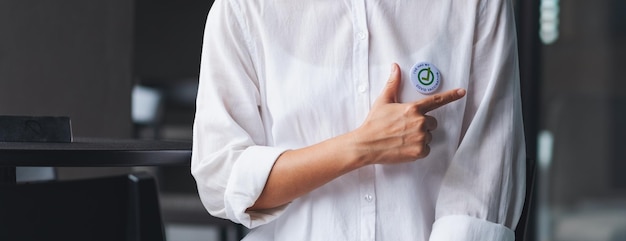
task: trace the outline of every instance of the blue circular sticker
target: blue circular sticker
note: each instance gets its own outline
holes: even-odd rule
[[[441,82],[441,76],[439,70],[433,65],[427,62],[422,62],[414,65],[411,70],[410,75],[411,81],[416,90],[423,94],[431,94],[437,90]]]

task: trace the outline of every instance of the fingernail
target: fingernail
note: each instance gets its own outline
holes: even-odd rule
[[[458,95],[463,96],[466,94],[466,90],[464,89],[458,89],[457,92]]]
[[[395,78],[393,77],[395,73],[397,70],[397,66],[394,62],[394,64],[392,64],[391,69],[390,78],[388,79],[388,83],[390,83],[394,82]]]

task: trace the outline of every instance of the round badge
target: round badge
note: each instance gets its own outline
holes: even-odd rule
[[[422,62],[414,65],[411,70],[410,75],[411,81],[413,85],[420,93],[425,94],[430,94],[436,91],[439,86],[441,82],[441,76],[439,70],[433,65],[427,62]]]

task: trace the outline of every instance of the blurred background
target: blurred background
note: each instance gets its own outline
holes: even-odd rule
[[[531,118],[531,143],[537,147],[534,153],[539,166],[534,204],[534,231],[536,240],[580,241],[585,240],[611,241],[626,240],[626,84],[621,73],[626,69],[626,0],[597,0],[593,1],[571,0],[542,0],[532,4],[520,1],[518,21],[524,27],[530,27],[522,30],[527,36],[519,35],[520,39],[530,46],[527,31],[537,35],[538,43],[535,47],[520,48],[520,56],[534,53],[538,55],[534,63],[527,59],[526,68],[536,70],[521,73],[526,82],[527,90],[535,94],[524,96]],[[538,9],[538,12],[524,15],[525,7]],[[537,29],[529,29],[532,24]]]
[[[71,116],[74,137],[131,138],[191,141],[191,134],[203,31],[205,20],[212,1],[200,0],[168,1],[159,0],[0,0],[0,115]],[[168,240],[216,240],[223,235],[221,227],[230,223],[210,216],[200,203],[194,181],[187,167],[170,167],[112,168],[99,167],[95,168],[17,168],[18,181],[54,178],[65,180],[114,175],[136,171],[147,171],[157,177],[161,198],[160,202]]]
[[[114,138],[134,138],[190,141],[204,22],[212,1],[208,0],[0,0],[0,115],[40,115],[71,116],[74,136]],[[626,0],[515,0],[525,123],[529,159],[537,160],[538,170],[530,224],[531,240],[546,241],[626,241],[626,81],[622,81],[621,71],[626,69]],[[164,219],[169,240],[213,240],[217,235],[214,227],[224,224],[208,215],[200,203],[188,168],[142,168],[158,177]],[[128,168],[57,168],[51,171],[59,179],[82,178],[128,172]],[[46,173],[46,169],[32,171],[22,167],[17,173],[25,178],[31,173]]]

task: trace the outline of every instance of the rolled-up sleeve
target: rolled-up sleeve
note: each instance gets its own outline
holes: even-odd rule
[[[262,98],[249,43],[249,37],[246,33],[246,24],[239,9],[229,1],[216,0],[207,18],[200,70],[200,80],[196,106],[196,113],[193,130],[193,149],[191,171],[197,183],[199,195],[208,212],[214,216],[226,218],[250,228],[269,222],[282,213],[283,207],[259,212],[246,212],[247,208],[253,205],[263,189],[275,161],[285,149],[268,147],[264,124],[260,108]]]
[[[525,184],[525,149],[521,107],[516,37],[513,10],[509,0],[483,0],[476,27],[467,100],[459,146],[445,173],[436,203],[436,218],[430,238],[431,241],[464,241],[514,240],[514,232],[523,207]]]

